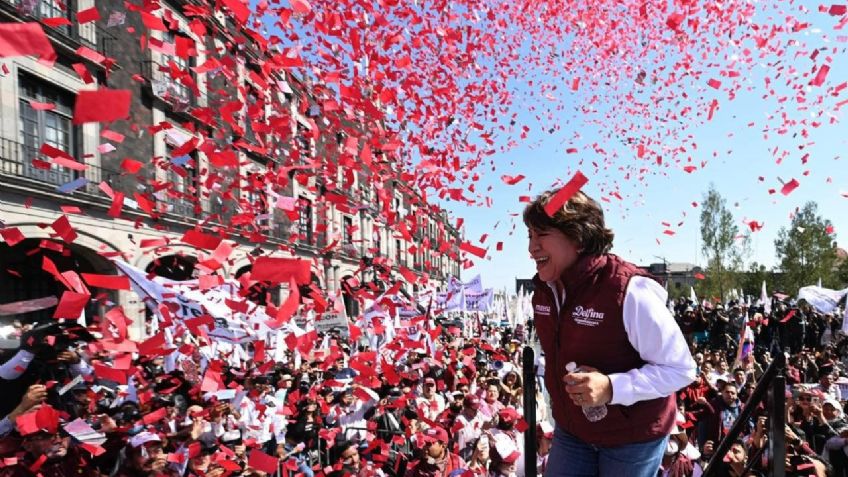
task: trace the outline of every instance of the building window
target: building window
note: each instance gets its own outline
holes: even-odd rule
[[[298,200],[298,210],[299,214],[298,219],[298,234],[300,242],[309,245],[313,245],[313,229],[312,224],[313,218],[312,205],[310,200],[301,196]]]
[[[43,0],[39,1],[25,0],[15,0],[9,3],[17,4],[17,10],[20,14],[31,16],[35,18],[65,18],[74,22],[70,12],[72,10],[63,4],[55,0]],[[72,26],[67,24],[52,27],[57,31],[69,36],[72,34]]]
[[[301,163],[312,157],[312,142],[310,136],[310,129],[299,122],[296,122],[297,126],[296,145],[296,149]]]
[[[382,253],[381,246],[381,233],[380,229],[375,227],[372,233],[372,241],[374,250],[373,255],[378,256]]]
[[[263,216],[269,214],[269,209],[267,199],[267,195],[264,190],[265,184],[261,173],[255,172],[251,172],[246,175],[243,188],[245,201],[242,206],[245,211],[259,216]],[[263,218],[258,218],[263,224],[267,224],[267,217]]]
[[[170,138],[166,137],[166,152],[168,164],[168,181],[172,185],[168,194],[169,212],[183,216],[194,216],[197,199],[197,186],[198,182],[196,152],[172,158],[173,151],[179,147],[169,142]]]
[[[402,242],[398,239],[396,239],[395,242],[395,256],[396,262],[400,265],[405,265],[403,258]]]
[[[254,130],[253,121],[264,122],[265,110],[265,105],[261,95],[253,85],[248,83],[246,86],[246,94],[243,112],[244,133],[243,136],[246,140],[252,143],[259,143],[259,138]]]
[[[186,58],[176,55],[162,55],[162,65],[153,65],[154,70],[153,78],[161,89],[160,94],[177,103],[183,105],[196,104],[196,98],[190,87],[181,82],[178,78],[184,75],[189,76],[196,85],[196,76],[192,69],[193,65],[193,57]],[[190,40],[190,37],[180,32],[168,31],[164,34],[164,42],[176,45],[178,38],[182,40]]]
[[[64,184],[76,178],[76,173],[72,170],[54,165],[48,170],[33,168],[32,159],[37,157],[42,144],[47,144],[76,157],[76,140],[77,128],[72,125],[74,95],[28,74],[22,73],[19,77],[19,131],[23,146],[22,157],[25,176],[35,178],[54,184]],[[55,108],[51,110],[38,110],[32,107],[32,102],[55,104]]]
[[[344,244],[353,244],[353,221],[352,217],[344,216],[343,219],[343,236]]]

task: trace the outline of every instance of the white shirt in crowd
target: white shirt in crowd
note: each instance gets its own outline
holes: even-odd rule
[[[348,438],[355,440],[362,439],[366,433],[367,422],[364,416],[367,411],[374,407],[379,400],[379,395],[369,388],[363,387],[358,387],[368,394],[370,399],[367,401],[363,401],[357,398],[351,406],[344,407],[340,404],[332,407],[328,414],[327,419],[331,425],[338,425]],[[355,430],[351,432],[347,432],[348,428],[354,428]]]

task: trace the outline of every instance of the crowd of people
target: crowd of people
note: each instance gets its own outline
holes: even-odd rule
[[[674,306],[676,318],[689,344],[698,367],[698,379],[678,394],[678,425],[672,434],[663,464],[663,471],[670,476],[700,475],[705,469],[718,445],[734,425],[756,385],[778,352],[785,356],[786,402],[785,429],[787,475],[847,475],[848,465],[848,426],[841,386],[847,385],[846,368],[848,341],[841,331],[842,320],[840,312],[821,313],[803,303],[799,304],[776,300],[770,310],[737,302],[705,308],[682,298]],[[742,425],[742,433],[721,461],[715,475],[767,475],[770,456],[768,437],[770,410],[761,400]]]
[[[333,333],[325,338],[332,353],[318,353],[315,360],[291,350],[281,362],[264,359],[264,350],[245,346],[251,358],[236,366],[229,362],[221,344],[176,342],[176,349],[153,355],[106,346],[79,325],[19,326],[20,348],[5,351],[0,368],[3,390],[0,400],[0,476],[193,476],[268,475],[291,476],[342,475],[431,476],[470,475],[524,476],[524,391],[520,348],[536,341],[531,322],[527,329],[483,325],[470,339],[453,326],[413,331],[377,351]],[[757,382],[778,351],[787,355],[786,419],[787,469],[793,475],[844,475],[848,469],[848,428],[840,386],[844,380],[847,344],[838,316],[777,302],[772,313],[740,303],[706,308],[680,299],[674,313],[698,366],[698,379],[677,393],[678,414],[660,471],[662,476],[701,476],[718,445],[736,421]],[[767,470],[769,409],[761,402],[714,475],[764,475]],[[544,355],[537,359],[536,425],[537,473],[543,475],[555,430],[542,383]],[[125,383],[107,370],[124,370]],[[747,326],[753,339],[741,339]]]
[[[2,416],[0,423],[0,476],[39,475],[43,477],[81,475],[132,477],[148,475],[217,477],[235,475],[338,476],[342,475],[433,476],[464,475],[523,475],[524,386],[519,366],[523,331],[484,325],[474,338],[464,338],[456,327],[409,329],[377,351],[332,331],[318,339],[328,348],[305,356],[295,349],[286,352],[284,360],[267,360],[263,346],[244,345],[250,358],[235,366],[224,343],[174,341],[174,347],[158,353],[140,353],[138,349],[110,346],[80,325],[58,324],[33,328],[16,324],[21,347],[6,351],[0,366]],[[552,433],[543,399],[539,398],[538,423],[542,451]]]

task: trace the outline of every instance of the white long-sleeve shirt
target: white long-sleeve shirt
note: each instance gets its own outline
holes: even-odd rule
[[[379,400],[379,395],[372,390],[365,387],[359,387],[371,398],[367,401],[357,400],[349,407],[344,407],[340,405],[334,406],[329,412],[327,417],[328,421],[339,425],[349,438],[356,440],[364,438],[365,432],[361,430],[367,428],[367,422],[364,416],[366,412],[375,406]],[[347,434],[348,428],[353,428],[356,430]]]
[[[623,321],[628,340],[646,364],[624,373],[614,373],[609,375],[613,390],[612,404],[631,405],[637,402],[668,396],[693,382],[696,377],[696,365],[678,325],[666,306],[667,292],[655,281],[647,277],[635,276],[628,282],[623,309]]]

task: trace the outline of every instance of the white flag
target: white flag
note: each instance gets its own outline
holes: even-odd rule
[[[698,299],[695,293],[694,288],[690,286],[690,300],[694,303],[692,304],[696,304],[698,303]]]
[[[762,287],[760,300],[762,305],[764,308],[765,315],[769,315],[771,312],[771,301],[768,296],[766,288],[766,284],[765,279],[762,284]]]
[[[842,331],[847,334],[848,334],[848,304],[846,304],[846,305],[843,317]]]
[[[817,286],[809,286],[800,288],[798,298],[799,300],[803,299],[820,312],[823,313],[829,313],[835,309],[838,303],[847,292],[848,294],[848,288],[841,290],[833,290],[827,289]]]

